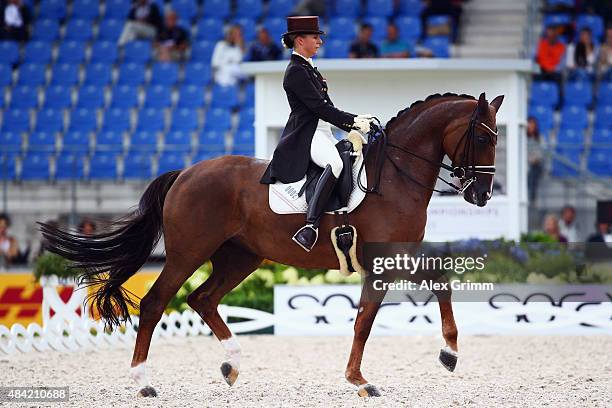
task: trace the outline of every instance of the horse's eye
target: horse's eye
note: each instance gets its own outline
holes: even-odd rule
[[[478,140],[479,143],[483,144],[487,142],[487,137],[485,136],[478,136],[477,140]]]

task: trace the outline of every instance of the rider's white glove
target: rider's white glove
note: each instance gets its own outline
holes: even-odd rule
[[[357,130],[363,134],[369,133],[370,129],[370,124],[373,120],[373,116],[371,115],[359,115],[354,118],[354,120],[353,129]]]

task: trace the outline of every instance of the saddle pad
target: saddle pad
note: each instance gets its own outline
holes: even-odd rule
[[[306,175],[304,178],[294,183],[285,184],[279,181],[269,186],[269,204],[272,211],[278,214],[285,214],[306,213],[307,209],[306,195],[305,193],[298,197],[298,194],[306,180]],[[359,170],[363,161],[363,156],[361,153],[357,158],[352,168],[353,180],[353,189],[348,202],[348,213],[352,211],[362,202],[365,197],[366,193],[359,188],[357,181]],[[367,178],[365,166],[361,176],[361,184],[367,188]],[[330,215],[334,212],[326,212]]]

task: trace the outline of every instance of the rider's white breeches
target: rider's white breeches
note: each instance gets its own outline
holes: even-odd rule
[[[332,133],[330,124],[322,120],[319,120],[311,145],[310,153],[312,161],[317,165],[323,168],[330,164],[333,175],[338,178],[343,168],[343,164],[339,154],[335,146],[338,141],[334,137]]]

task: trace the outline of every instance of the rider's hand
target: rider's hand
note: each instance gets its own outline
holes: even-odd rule
[[[353,129],[357,130],[363,134],[367,134],[370,130],[370,126],[373,121],[373,117],[370,115],[359,115],[354,118],[354,120]]]

